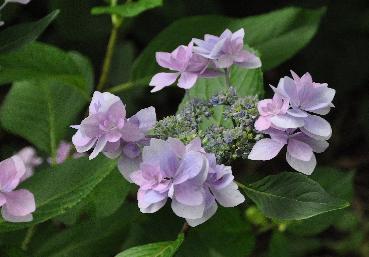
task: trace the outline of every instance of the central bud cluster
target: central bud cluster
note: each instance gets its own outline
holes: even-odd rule
[[[218,162],[227,164],[236,159],[241,158],[246,159],[252,148],[258,140],[262,138],[262,134],[253,127],[258,114],[257,107],[256,107],[258,99],[254,96],[241,97],[237,95],[235,89],[231,87],[227,90],[217,94],[210,98],[210,100],[194,99],[190,100],[179,111],[176,115],[167,117],[157,123],[153,130],[154,136],[164,140],[171,137],[179,139],[186,144],[195,138],[201,138],[203,148],[208,152],[214,153]]]

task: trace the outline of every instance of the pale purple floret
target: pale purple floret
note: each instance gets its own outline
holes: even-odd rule
[[[83,120],[81,124],[77,126],[71,126],[78,130],[71,140],[75,146],[78,153],[82,153],[94,148],[94,149],[89,158],[92,159],[96,157],[105,147],[109,143],[115,143],[121,140],[122,134],[122,130],[125,124],[126,112],[125,107],[119,97],[107,92],[102,93],[95,91],[89,107],[89,116]]]
[[[287,97],[283,97],[278,94],[275,94],[272,99],[266,99],[259,101],[257,107],[260,115],[258,119],[256,120],[255,124],[255,128],[260,131],[268,129],[271,127],[282,129],[292,128],[296,128],[300,127],[304,125],[304,121],[302,118],[293,116],[287,113],[289,108],[289,100]]]
[[[207,154],[207,158],[209,162],[209,170],[207,179],[204,185],[205,195],[205,208],[204,213],[202,217],[198,219],[187,219],[188,224],[191,226],[196,226],[206,221],[216,213],[217,207],[217,202],[224,207],[234,207],[244,202],[245,200],[244,196],[240,192],[237,185],[234,181],[234,177],[230,166],[221,165],[217,165],[215,155],[213,154]]]
[[[248,157],[250,160],[268,160],[272,159],[280,152],[284,145],[287,145],[286,160],[292,168],[309,176],[314,171],[316,164],[316,159],[314,153],[321,153],[325,151],[329,145],[325,140],[317,140],[308,136],[301,132],[293,129],[288,129],[287,131],[283,131],[275,129],[270,129],[264,132],[272,137],[259,140],[254,146]]]
[[[138,171],[131,174],[132,181],[140,187],[137,195],[139,208],[144,213],[152,213],[157,211],[164,206],[169,197],[172,199],[171,206],[175,214],[186,219],[190,226],[195,226],[204,222],[210,218],[216,211],[217,207],[216,200],[222,205],[226,207],[232,207],[237,205],[244,201],[244,198],[237,189],[237,185],[233,181],[233,176],[229,167],[220,165],[216,165],[215,156],[206,154],[201,145],[200,139],[195,139],[186,146],[180,141],[176,139],[170,138],[166,141],[152,138],[149,146],[144,147],[143,152],[143,160]]]
[[[195,43],[194,52],[208,59],[212,60],[217,68],[228,68],[234,64],[242,67],[249,68],[256,68],[261,67],[261,62],[259,57],[252,53],[244,49],[244,29],[241,29],[233,33],[227,28],[219,37],[212,35],[205,35],[204,40],[198,39],[194,39],[191,41]]]
[[[72,146],[72,144],[63,140],[62,140],[59,145],[57,149],[56,156],[56,160],[55,160],[57,164],[61,164],[65,162],[69,157],[73,157],[71,158],[76,159],[87,156],[84,154],[86,153],[75,153],[71,154]],[[52,162],[51,158],[48,158],[48,162],[51,163],[53,163]]]
[[[175,83],[179,77],[177,85],[181,88],[185,89],[189,89],[194,86],[197,80],[201,76],[216,76],[220,74],[220,73],[208,71],[206,70],[209,64],[209,60],[199,55],[193,53],[193,44],[192,42],[187,46],[182,45],[176,48],[173,52],[169,53],[165,52],[156,52],[156,61],[161,67],[169,69],[175,72],[162,72],[157,74],[152,78],[149,85],[154,87],[150,92],[156,92],[166,87]]]
[[[274,90],[276,93],[289,98],[291,108],[286,112],[290,115],[304,120],[304,125],[300,127],[302,131],[312,137],[325,140],[330,138],[332,131],[330,124],[324,119],[311,113],[322,115],[329,113],[331,107],[334,107],[332,101],[335,95],[335,90],[331,88],[330,89],[326,83],[314,83],[310,74],[306,72],[301,78],[292,71],[291,71],[293,79],[287,76],[281,79],[278,85]]]
[[[168,198],[172,198],[172,210],[179,216],[188,219],[197,219],[202,217],[205,209],[205,192],[203,185],[206,180],[209,168],[209,164],[205,154],[202,149],[195,140],[185,147],[179,140],[169,138],[166,142],[159,139],[152,139],[149,146],[144,147],[143,152],[143,161],[140,166],[141,169],[131,174],[131,178],[134,183],[140,186],[138,193],[138,204],[142,213],[151,213],[155,212],[165,205]]]
[[[37,150],[32,147],[28,146],[21,149],[16,155],[17,156],[22,160],[24,164],[26,169],[24,174],[21,178],[21,182],[27,179],[33,175],[34,174],[34,170],[37,166],[41,165],[43,161],[41,157],[38,156],[36,151]]]
[[[35,200],[33,194],[29,191],[24,189],[14,190],[19,184],[26,171],[26,168],[21,158],[16,155],[1,162],[0,163],[0,204],[2,216],[6,221],[13,222],[27,222],[32,221],[33,218],[32,213],[36,210]]]
[[[127,119],[124,126],[121,131],[122,136],[120,140],[116,142],[111,143],[107,143],[103,151],[104,154],[108,157],[114,159],[119,157],[118,163],[118,167],[120,171],[125,178],[130,181],[130,174],[134,171],[138,169],[140,164],[142,160],[141,156],[142,148],[148,145],[150,140],[147,136],[148,132],[153,128],[157,121],[156,116],[155,107],[149,107],[141,110],[131,117]]]

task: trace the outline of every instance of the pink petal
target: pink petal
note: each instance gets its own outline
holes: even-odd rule
[[[314,170],[316,166],[316,160],[315,155],[312,155],[311,159],[307,161],[303,161],[295,158],[293,157],[287,152],[286,155],[286,159],[289,165],[294,169],[306,175],[311,175]]]
[[[129,122],[126,122],[126,123],[122,129],[121,132],[121,136],[124,141],[129,142],[136,142],[142,140],[145,136],[145,134],[135,125]]]
[[[270,118],[269,117],[265,117],[261,116],[256,120],[254,127],[255,125],[256,130],[261,131],[265,130],[269,128],[270,128],[271,124]]]
[[[33,194],[27,190],[23,189],[19,189],[21,190],[18,190],[6,193],[4,195],[6,199],[6,204],[3,206],[10,215],[17,216],[24,216],[29,214],[35,211],[36,208],[35,201]]]
[[[205,203],[203,203],[197,206],[191,206],[179,203],[179,202],[174,199],[172,199],[172,203],[171,206],[173,211],[177,216],[182,217],[188,219],[197,219],[202,217],[204,213],[205,207]]]
[[[317,139],[325,139],[325,140],[329,139],[332,133],[332,129],[329,123],[324,119],[318,116],[314,115],[309,115],[305,120],[305,124],[303,128],[302,127],[300,131],[307,132],[307,134],[312,136]]]
[[[254,54],[245,50],[244,49],[241,53],[241,55],[236,59],[235,60],[237,65],[245,68],[252,69],[261,67],[262,65],[260,58]]]
[[[154,76],[151,80],[149,84],[150,86],[154,86],[154,88],[150,91],[152,92],[156,92],[168,86],[173,84],[176,80],[179,75],[179,73],[166,73],[162,72],[155,75]]]
[[[279,115],[274,115],[274,116],[270,118],[271,124],[278,128],[284,129],[293,128],[298,128],[303,126],[304,124],[304,119],[302,118],[294,117],[287,114],[283,114]]]
[[[92,153],[90,154],[89,159],[90,160],[94,159],[101,151],[103,151],[104,148],[107,143],[107,141],[105,137],[100,137],[97,141],[94,149]]]
[[[146,108],[141,110],[134,115],[128,120],[137,120],[139,128],[144,132],[146,132],[154,127],[155,124],[157,120],[156,117],[156,113],[155,108],[151,106],[151,107]]]
[[[16,188],[19,184],[20,180],[25,173],[26,172],[26,168],[21,158],[16,155],[12,157],[4,160],[0,163],[0,190],[3,192],[9,192]]]
[[[284,143],[276,140],[268,139],[260,139],[254,146],[248,157],[251,160],[270,160],[272,159],[280,152],[284,145]]]
[[[290,139],[288,142],[287,149],[288,153],[293,157],[300,160],[304,161],[308,161],[312,158],[313,152],[312,148],[307,144],[303,142],[299,141],[295,139]]]
[[[156,60],[158,64],[162,67],[170,69],[174,68],[173,67],[171,56],[171,54],[166,52],[157,52],[156,55]]]
[[[3,219],[9,222],[17,223],[24,222],[29,222],[33,220],[33,216],[34,215],[30,214],[23,216],[15,216],[9,213],[7,209],[5,208],[6,207],[2,208],[1,212]]]
[[[190,183],[182,183],[184,184],[177,185],[175,186],[174,191],[174,195],[176,200],[180,203],[191,206],[196,206],[201,204],[204,200],[204,191],[201,187],[194,185]]]
[[[182,72],[180,77],[178,81],[178,85],[179,87],[184,89],[188,89],[192,88],[195,84],[198,78],[198,75],[194,73],[184,72]]]
[[[245,197],[241,194],[236,183],[232,182],[232,183],[225,187],[219,190],[211,190],[214,195],[216,199],[219,204],[225,207],[234,207],[244,202],[245,201]]]

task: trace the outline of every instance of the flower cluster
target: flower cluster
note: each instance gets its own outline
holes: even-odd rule
[[[151,92],[156,92],[176,82],[179,76],[177,85],[181,88],[185,89],[189,89],[194,86],[199,77],[210,77],[222,75],[221,69],[229,69],[233,64],[241,66],[245,68],[256,68],[261,66],[261,61],[256,55],[244,49],[244,30],[240,29],[234,33],[227,29],[219,37],[212,35],[205,35],[204,39],[194,39],[187,45],[182,45],[178,47],[171,53],[163,52],[156,53],[156,61],[161,67],[169,69],[174,72],[162,72],[155,75],[149,85],[154,87]]]
[[[314,83],[309,73],[304,74],[301,78],[292,71],[292,78],[288,77],[281,78],[277,88],[272,87],[275,93],[274,98],[262,100],[258,104],[258,109],[260,116],[255,123],[255,128],[270,136],[270,138],[263,139],[256,143],[248,158],[252,160],[269,160],[273,158],[280,152],[284,145],[287,145],[286,159],[290,166],[296,170],[305,174],[309,175],[313,172],[316,165],[316,159],[314,153],[320,153],[325,151],[329,145],[326,140],[330,138],[332,131],[330,124],[324,119],[314,114],[324,115],[329,113],[335,93],[335,90],[328,87],[327,83]]]
[[[207,154],[201,146],[201,141],[197,137],[186,146],[178,139],[169,138],[169,140],[151,139],[150,145],[144,148],[143,153],[143,160],[138,171],[131,174],[132,181],[140,187],[137,195],[139,208],[144,213],[152,213],[157,211],[164,206],[168,199],[171,198],[171,207],[175,214],[186,219],[189,225],[196,226],[206,221],[216,212],[217,206],[216,201],[224,207],[234,207],[245,201],[245,199],[234,182],[231,167],[222,165],[217,165],[214,154]]]
[[[216,158],[219,163],[229,163],[233,160],[240,158],[246,159],[256,141],[262,138],[262,134],[255,130],[253,125],[257,116],[257,111],[256,107],[257,97],[238,97],[233,87],[223,92],[216,94],[207,101],[198,99],[194,99],[190,101],[174,116],[167,117],[157,123],[153,130],[152,134],[164,140],[171,137],[177,138],[186,143],[188,143],[195,138],[200,138],[203,146],[206,151],[215,154]],[[222,123],[214,122],[215,111],[219,107],[223,108],[224,119]]]
[[[33,219],[32,213],[36,210],[35,200],[33,194],[27,190],[23,189],[15,190],[21,181],[22,178],[26,172],[26,168],[21,158],[16,155],[1,162],[0,163],[0,204],[2,216],[6,221],[15,222],[27,222]]]
[[[154,108],[150,107],[140,111],[130,118],[126,118],[125,106],[118,97],[109,93],[95,92],[89,107],[89,115],[77,126],[71,126],[77,130],[72,140],[78,152],[83,153],[93,148],[90,159],[94,158],[101,152],[109,158],[118,158],[118,168],[126,180],[139,186],[137,196],[139,209],[144,213],[158,212],[170,198],[173,212],[180,217],[185,218],[189,226],[196,226],[204,222],[214,215],[219,204],[224,207],[234,207],[245,201],[234,180],[231,167],[226,165],[239,158],[257,160],[268,160],[274,158],[287,144],[287,161],[295,169],[306,174],[311,174],[316,164],[314,153],[323,152],[328,146],[327,140],[331,134],[331,128],[328,122],[319,116],[329,113],[335,92],[325,84],[314,83],[310,75],[306,74],[301,78],[292,72],[292,78],[286,77],[281,79],[277,88],[272,87],[275,93],[273,98],[259,101],[256,96],[241,97],[229,83],[229,68],[234,65],[250,68],[261,67],[260,59],[243,48],[244,30],[233,32],[226,30],[219,37],[207,34],[203,40],[194,39],[186,46],[181,45],[171,53],[158,52],[156,56],[158,64],[173,71],[169,73],[158,73],[151,79],[152,93],[178,81],[178,86],[185,89],[193,87],[199,77],[215,76],[224,73],[228,87],[207,100],[199,99],[191,99],[181,107],[176,115],[169,116],[157,122]],[[267,134],[271,138],[263,138]]]
[[[108,157],[114,159],[120,157],[118,166],[125,178],[129,180],[129,175],[133,170],[137,169],[141,159],[141,150],[143,146],[147,145],[149,140],[146,135],[149,130],[156,124],[156,115],[154,107],[147,108],[140,111],[130,118],[126,119],[126,111],[123,103],[120,98],[108,92],[102,93],[96,91],[93,96],[92,100],[89,107],[89,116],[83,120],[81,125],[71,126],[78,130],[71,140],[75,146],[78,153],[83,153],[94,148],[89,157],[91,159],[95,158],[101,151]]]

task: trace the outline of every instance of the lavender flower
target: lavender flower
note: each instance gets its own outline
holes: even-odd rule
[[[272,137],[259,140],[254,146],[248,158],[252,160],[269,160],[275,157],[280,152],[284,145],[287,145],[286,159],[290,166],[296,170],[309,176],[314,171],[316,164],[316,159],[314,153],[321,153],[325,151],[329,145],[325,140],[317,140],[308,136],[301,132],[291,129],[283,131],[272,128],[264,132]]]
[[[208,66],[209,61],[205,58],[199,55],[193,53],[192,49],[193,47],[193,43],[191,43],[187,46],[181,45],[175,49],[172,53],[162,52],[157,52],[156,57],[157,63],[162,67],[175,71],[171,73],[163,72],[157,74],[152,78],[150,82],[150,86],[155,86],[150,92],[156,92],[176,82],[177,78],[179,77],[178,81],[178,85],[180,88],[189,89],[194,86],[197,80],[200,75],[206,75],[205,71]]]
[[[304,120],[300,117],[296,117],[288,114],[289,104],[289,99],[285,97],[281,97],[279,94],[275,94],[272,99],[265,99],[258,102],[258,110],[260,115],[258,119],[256,120],[255,124],[255,128],[260,131],[266,130],[271,127],[283,129],[292,128],[296,128],[300,127],[304,125]]]
[[[34,197],[32,193],[24,189],[14,190],[19,184],[26,171],[26,168],[21,158],[16,155],[1,162],[0,163],[0,207],[2,207],[1,212],[3,217],[6,221],[13,222],[27,222],[32,221],[33,217],[32,214],[36,209]]]
[[[104,150],[104,154],[110,157],[120,156],[118,163],[118,167],[123,176],[128,180],[130,180],[130,174],[139,168],[139,164],[142,160],[141,156],[142,148],[149,144],[150,140],[147,136],[148,132],[153,128],[156,123],[156,113],[154,107],[149,107],[139,111],[134,115],[128,119],[125,125],[122,130],[122,138],[119,142],[119,146],[115,143],[111,143],[107,145],[107,149]]]
[[[205,154],[201,146],[200,140],[196,139],[186,146],[181,141],[171,138],[166,141],[158,139],[152,139],[149,146],[144,147],[143,154],[143,161],[139,170],[131,174],[131,178],[134,183],[140,186],[137,197],[140,210],[144,213],[151,213],[155,212],[164,206],[168,198],[172,199],[172,208],[176,215],[188,219],[197,219],[202,217],[205,209],[205,193],[203,185],[207,178],[209,168],[209,164]]]
[[[218,37],[213,35],[205,35],[204,40],[198,39],[194,39],[192,40],[197,46],[194,47],[194,52],[208,59],[212,60],[217,68],[228,68],[234,64],[242,67],[249,68],[257,68],[261,66],[261,62],[259,58],[254,54],[244,49],[244,29],[240,29],[234,33],[227,29]]]
[[[21,182],[27,179],[33,175],[34,173],[34,169],[38,166],[43,162],[42,158],[38,156],[36,150],[32,147],[28,146],[30,147],[25,147],[19,151],[16,155],[18,157],[22,160],[24,164],[26,169],[24,174],[21,178],[20,180]]]
[[[217,209],[217,202],[224,207],[234,207],[244,202],[245,200],[244,196],[239,192],[237,184],[233,181],[234,177],[230,166],[221,165],[217,165],[215,155],[213,154],[207,154],[207,158],[209,162],[209,170],[208,174],[207,179],[204,185],[205,195],[205,209],[202,217],[197,219],[187,219],[188,224],[191,226],[196,226],[206,221],[214,215]]]
[[[287,76],[281,79],[277,88],[273,88],[275,92],[280,95],[289,98],[291,108],[286,112],[291,116],[295,117],[295,118],[304,120],[304,125],[300,127],[302,131],[312,137],[325,140],[330,138],[332,131],[330,124],[324,119],[316,115],[312,115],[311,113],[323,115],[329,113],[331,107],[334,107],[332,101],[335,95],[335,90],[327,87],[329,86],[325,83],[322,84],[318,83],[314,83],[310,74],[306,72],[301,78],[292,71],[291,71],[293,79]]]
[[[95,91],[89,107],[89,116],[82,121],[81,125],[73,126],[72,127],[78,130],[71,140],[75,146],[78,153],[86,152],[87,151],[94,147],[93,151],[89,157],[91,159],[95,158],[104,148],[109,143],[116,143],[122,138],[122,129],[125,124],[125,120],[126,112],[125,107],[120,98],[108,92],[102,93]]]
[[[144,148],[143,155],[143,161],[140,166],[139,170],[131,174],[131,178],[134,183],[140,186],[138,193],[138,205],[142,213],[151,213],[155,212],[164,206],[168,198],[172,199],[171,207],[177,216],[185,218],[190,226],[196,226],[208,220],[217,211],[217,205],[216,201],[224,207],[233,207],[241,203],[245,200],[242,194],[238,191],[238,187],[233,181],[234,178],[232,174],[231,168],[223,165],[216,165],[215,154],[206,154],[204,150],[201,146],[201,142],[199,138],[194,139],[187,146],[177,139],[170,138],[167,140],[151,139],[150,145]]]

